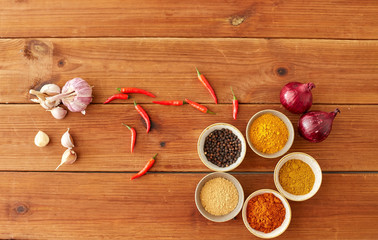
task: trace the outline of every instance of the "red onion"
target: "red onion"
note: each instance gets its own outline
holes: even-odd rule
[[[283,106],[289,111],[293,113],[303,113],[309,110],[312,105],[312,96],[311,89],[315,87],[316,86],[312,83],[308,83],[290,82],[283,87],[280,93],[280,101]]]
[[[298,129],[300,135],[307,140],[311,142],[320,142],[326,139],[330,133],[332,128],[333,121],[338,112],[339,114],[341,110],[337,109],[334,111],[329,113],[325,112],[317,111],[313,111],[303,114],[299,120]]]

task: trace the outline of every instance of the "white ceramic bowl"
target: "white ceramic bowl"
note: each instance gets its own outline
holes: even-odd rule
[[[290,223],[291,219],[291,209],[289,204],[285,197],[276,191],[269,189],[262,189],[254,192],[250,195],[248,197],[245,201],[244,204],[242,211],[242,216],[244,224],[249,231],[253,234],[258,237],[267,239],[272,238],[274,238],[282,234],[288,227]],[[249,201],[254,197],[265,193],[271,193],[273,194],[280,199],[283,204],[285,208],[286,212],[285,218],[280,227],[277,228],[271,232],[270,233],[266,233],[253,229],[248,222],[246,212],[247,214],[247,206]]]
[[[267,109],[268,110],[263,110],[258,112],[254,115],[252,116],[247,125],[246,132],[246,137],[249,145],[252,150],[257,154],[265,158],[274,158],[279,157],[286,153],[291,147],[293,143],[294,139],[294,130],[293,126],[291,122],[287,117],[287,116],[280,112],[275,110]],[[278,117],[283,121],[287,128],[289,133],[288,139],[284,147],[279,151],[275,153],[271,154],[269,154],[261,152],[255,148],[249,138],[249,134],[250,130],[252,124],[256,119],[265,114],[271,114]]]
[[[275,185],[279,192],[285,196],[287,198],[294,201],[303,201],[308,199],[315,195],[319,189],[321,185],[322,179],[322,172],[320,167],[316,160],[311,156],[307,154],[300,152],[295,152],[288,154],[281,158],[279,162],[276,165],[274,172],[274,181]],[[304,195],[295,195],[288,192],[283,189],[280,183],[279,178],[279,172],[281,168],[287,161],[291,160],[293,159],[297,159],[302,161],[308,164],[311,168],[315,176],[315,180],[314,185],[311,191],[308,193]]]
[[[234,218],[234,217],[238,215],[243,206],[244,198],[244,192],[242,187],[238,180],[230,174],[222,172],[215,172],[209,174],[202,178],[198,184],[197,185],[195,192],[195,201],[197,208],[202,215],[206,218],[212,221],[217,222],[224,222]],[[200,195],[202,188],[206,182],[212,179],[217,177],[221,177],[226,179],[233,183],[236,188],[237,189],[239,198],[238,203],[234,210],[232,211],[228,214],[220,216],[216,216],[209,213],[205,210],[201,203],[200,196]]]
[[[198,140],[197,147],[198,154],[202,162],[210,169],[214,171],[226,172],[234,169],[238,166],[240,165],[244,158],[246,153],[246,143],[245,139],[243,135],[237,128],[230,124],[224,123],[215,123],[205,128],[200,135]],[[207,160],[207,156],[206,158],[204,151],[204,146],[205,140],[208,135],[215,130],[219,130],[223,128],[225,128],[231,130],[240,140],[242,149],[239,157],[234,163],[227,167],[220,167],[214,164]]]

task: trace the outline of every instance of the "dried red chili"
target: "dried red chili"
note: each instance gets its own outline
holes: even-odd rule
[[[146,130],[147,134],[150,130],[151,125],[150,123],[150,119],[148,115],[144,109],[134,101],[134,104],[135,108],[145,121],[146,122],[147,132]]]
[[[126,87],[128,88],[117,88],[117,90],[123,93],[138,93],[142,94],[155,98],[156,96],[151,93],[147,91],[142,89],[136,88]]]
[[[186,104],[186,102],[181,100],[171,100],[169,101],[153,101],[153,103],[163,105],[182,106],[180,105]]]
[[[127,94],[119,93],[120,94],[115,94],[107,99],[104,103],[105,104],[110,102],[116,99],[128,99],[128,95]]]
[[[131,153],[133,153],[136,140],[136,130],[133,128],[123,123],[121,124],[125,126],[131,131]]]
[[[139,177],[143,176],[153,165],[155,163],[155,159],[158,154],[155,154],[147,163],[142,170],[141,170],[136,174],[131,177],[131,181],[132,180]]]
[[[204,113],[206,113],[215,114],[215,113],[208,110],[207,107],[204,106],[195,102],[191,101],[187,99],[185,99],[186,102],[193,107],[198,110]]]
[[[200,81],[205,87],[208,90],[215,102],[217,105],[218,101],[217,98],[213,89],[207,80],[204,76],[204,75],[199,72],[197,68],[196,67],[197,75],[197,76]]]
[[[237,117],[238,111],[238,106],[239,104],[237,99],[233,91],[232,86],[231,89],[233,97],[233,117],[236,121]]]

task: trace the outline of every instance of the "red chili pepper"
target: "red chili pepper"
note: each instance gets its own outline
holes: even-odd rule
[[[110,102],[116,99],[128,99],[128,95],[127,94],[119,93],[120,94],[115,94],[107,99],[104,103],[105,104]]]
[[[117,90],[123,93],[138,93],[142,94],[155,98],[156,96],[149,92],[145,90],[137,88],[133,88],[130,87],[126,88],[117,88]]]
[[[136,130],[133,128],[123,123],[121,124],[125,126],[131,131],[131,153],[133,153],[136,140]]]
[[[146,123],[147,129],[147,134],[150,130],[151,125],[150,123],[150,119],[148,115],[143,108],[134,101],[134,104],[135,108],[141,116],[142,116]]]
[[[215,113],[208,110],[207,107],[204,106],[195,102],[191,101],[187,99],[185,99],[186,102],[193,107],[202,112],[205,113],[215,114]]]
[[[184,104],[185,104],[187,103],[181,100],[172,100],[170,101],[152,101],[153,103],[163,105],[167,105],[180,106]]]
[[[213,98],[216,104],[218,103],[218,102],[217,98],[213,89],[207,80],[204,76],[204,75],[199,72],[197,68],[196,67],[197,72],[197,76],[200,81],[205,87],[209,92]]]
[[[143,176],[153,165],[155,163],[155,159],[158,154],[155,154],[155,156],[149,160],[142,170],[141,170],[136,174],[131,177],[131,181],[132,180],[139,177]]]
[[[231,89],[233,97],[233,117],[236,121],[237,117],[238,111],[238,106],[239,104],[237,99],[235,95],[234,94],[232,87],[231,88]]]

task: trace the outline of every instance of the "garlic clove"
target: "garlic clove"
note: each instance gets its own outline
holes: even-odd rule
[[[63,109],[65,108],[60,107],[56,107],[51,110],[47,110],[50,111],[52,115],[55,119],[60,119],[58,120],[65,118],[66,114],[67,114],[67,110]]]
[[[40,104],[43,108],[47,110],[51,110],[54,106],[55,105],[50,102],[46,100],[45,101],[41,101]]]
[[[64,164],[72,164],[76,161],[77,157],[76,151],[75,153],[72,149],[68,149],[63,153],[62,157],[61,162],[57,168],[54,170],[56,170],[61,166]]]
[[[61,142],[62,146],[68,148],[68,149],[72,149],[74,147],[74,143],[72,138],[69,132],[70,129],[68,127],[68,130],[62,135]]]
[[[40,92],[48,95],[51,96],[59,94],[61,91],[59,86],[55,84],[45,84],[45,86],[44,84],[40,90]]]
[[[47,134],[42,131],[39,131],[36,135],[34,139],[34,142],[36,146],[41,147],[45,147],[49,142],[49,138]]]

